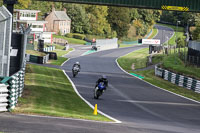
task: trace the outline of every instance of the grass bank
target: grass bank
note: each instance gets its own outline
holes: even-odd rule
[[[54,65],[59,65],[59,66],[67,60],[67,58],[61,57],[64,55],[68,53],[74,49],[70,48],[70,49],[66,51],[65,49],[64,51],[65,47],[65,46],[60,45],[56,44],[51,44],[54,45],[56,49],[53,51],[51,52],[55,52],[57,55],[58,59],[56,60],[49,60],[48,63]]]
[[[148,38],[148,39],[152,39],[153,38],[157,35],[158,31],[158,29],[154,27],[152,33]]]
[[[57,54],[58,59],[56,60],[49,60],[49,62],[47,63],[54,65],[59,65],[59,66],[67,60],[69,58],[61,57],[64,55],[68,53],[73,50],[71,47],[70,49],[66,51],[67,50],[63,50],[57,49],[52,52],[56,52]]]
[[[135,63],[135,69],[142,68],[143,68],[147,65],[146,64],[148,49],[141,49],[122,57],[117,60],[119,64],[125,71],[135,73],[144,77],[144,80],[152,84],[162,88],[181,95],[195,100],[200,101],[200,94],[194,92],[194,91],[183,88],[175,85],[154,75],[154,69],[141,71],[133,71],[131,68],[133,63],[134,65]],[[166,56],[162,55],[158,55],[153,58],[153,62],[156,63],[160,62],[164,62],[164,66],[168,69],[169,68],[176,72],[181,73],[193,75],[200,75],[200,68],[196,68],[191,66],[189,67],[184,67],[183,62],[177,59],[177,63],[178,64],[174,65],[174,58],[170,56],[173,56],[178,57],[174,55]]]
[[[52,116],[76,118],[93,120],[102,121],[110,121],[109,119],[99,114],[97,116],[93,115],[93,110],[83,101],[80,98],[75,92],[71,84],[62,71],[62,70],[35,65],[28,64],[26,69],[25,84],[23,95],[19,100],[18,105],[13,112],[16,113],[35,114]]]
[[[132,72],[132,65],[133,67],[133,64],[135,69],[142,68],[146,67],[146,63],[147,59],[146,56],[148,56],[148,48],[143,49],[139,50],[138,50],[134,52],[130,53],[125,56],[122,57],[118,59],[118,62],[121,67],[128,72]]]
[[[45,56],[46,54],[45,53],[33,50],[26,50],[26,53],[31,55],[38,56]]]
[[[86,42],[86,41],[78,39],[65,37],[66,36],[53,35],[53,37],[58,38],[64,39],[68,41],[68,43],[73,44],[85,44]]]

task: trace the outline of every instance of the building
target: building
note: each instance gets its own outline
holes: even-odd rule
[[[41,11],[35,10],[26,10],[16,9],[14,10],[13,19],[13,31],[16,32],[20,32],[21,28],[21,26],[22,24],[24,28],[27,28],[30,24],[31,26],[31,33],[34,37],[34,41],[35,39],[36,41],[40,38],[45,40],[45,43],[52,43],[52,32],[46,32],[46,24],[49,22],[45,21],[37,21],[38,15],[38,13]]]
[[[46,25],[47,31],[52,32],[56,32],[58,34],[60,31],[61,35],[63,35],[69,33],[70,33],[71,25],[71,20],[66,13],[66,9],[63,11],[55,11],[55,8],[53,8],[51,13],[45,18],[45,21],[49,22]]]

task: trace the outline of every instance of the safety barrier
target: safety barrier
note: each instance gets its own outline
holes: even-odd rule
[[[177,74],[161,68],[158,68],[158,66],[155,66],[155,75],[161,77],[166,80],[167,80],[172,83],[185,88],[190,89],[198,93],[200,93],[200,81],[189,77]]]
[[[14,109],[18,101],[18,98],[22,96],[22,94],[24,86],[24,80],[25,72],[25,68],[22,68],[20,71],[15,74],[11,76],[11,80],[9,80],[9,94],[10,94],[8,98],[9,102],[9,108],[7,109]]]
[[[54,50],[55,50],[55,46],[51,46],[44,48],[44,50],[42,51],[46,52],[50,52]]]
[[[18,102],[18,98],[22,96],[22,94],[24,86],[25,70],[25,68],[21,68],[18,72],[13,75],[9,77],[1,77],[2,80],[0,82],[0,112],[5,111],[10,111],[10,110],[15,108],[15,107]]]
[[[38,56],[27,54],[26,55],[26,61],[34,63],[44,64],[48,62],[49,58],[49,54],[48,54],[45,56]]]
[[[112,39],[97,39],[96,41],[96,45],[94,46],[96,46],[98,50],[105,50],[109,49],[118,48],[118,38],[114,38]]]
[[[8,88],[7,90],[8,85],[2,84],[0,84],[0,112],[3,111],[7,111],[8,101],[7,96],[8,98]]]

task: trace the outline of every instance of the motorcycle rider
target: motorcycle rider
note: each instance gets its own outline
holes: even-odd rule
[[[99,78],[96,82],[96,84],[95,89],[101,81],[102,82],[103,82],[105,86],[105,91],[108,86],[108,82],[107,77],[106,75],[102,75],[101,78]]]
[[[72,72],[74,68],[76,67],[80,68],[78,70],[79,73],[81,68],[81,67],[79,62],[77,62],[73,65],[72,70]]]

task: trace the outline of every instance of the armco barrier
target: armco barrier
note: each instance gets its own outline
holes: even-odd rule
[[[18,102],[18,98],[22,96],[22,94],[24,86],[25,69],[26,68],[21,68],[18,72],[13,75],[9,77],[5,77],[1,78],[2,80],[0,82],[0,112],[3,111],[8,111],[15,108],[15,107]]]
[[[177,74],[164,69],[160,68],[156,66],[155,67],[155,75],[160,77],[166,80],[167,80],[172,83],[185,88],[190,89],[198,93],[200,93],[200,81],[192,78]]]
[[[9,80],[9,88],[8,86],[9,90],[8,88],[10,94],[8,100],[9,98],[9,108],[7,109],[13,109],[16,105],[18,101],[18,98],[22,96],[22,94],[24,86],[24,80],[25,72],[25,68],[22,68],[20,71],[15,74],[11,76],[11,80]]]
[[[7,111],[8,103],[8,98],[7,100],[8,94],[8,88],[7,90],[8,85],[2,84],[0,84],[0,112],[3,111]]]

